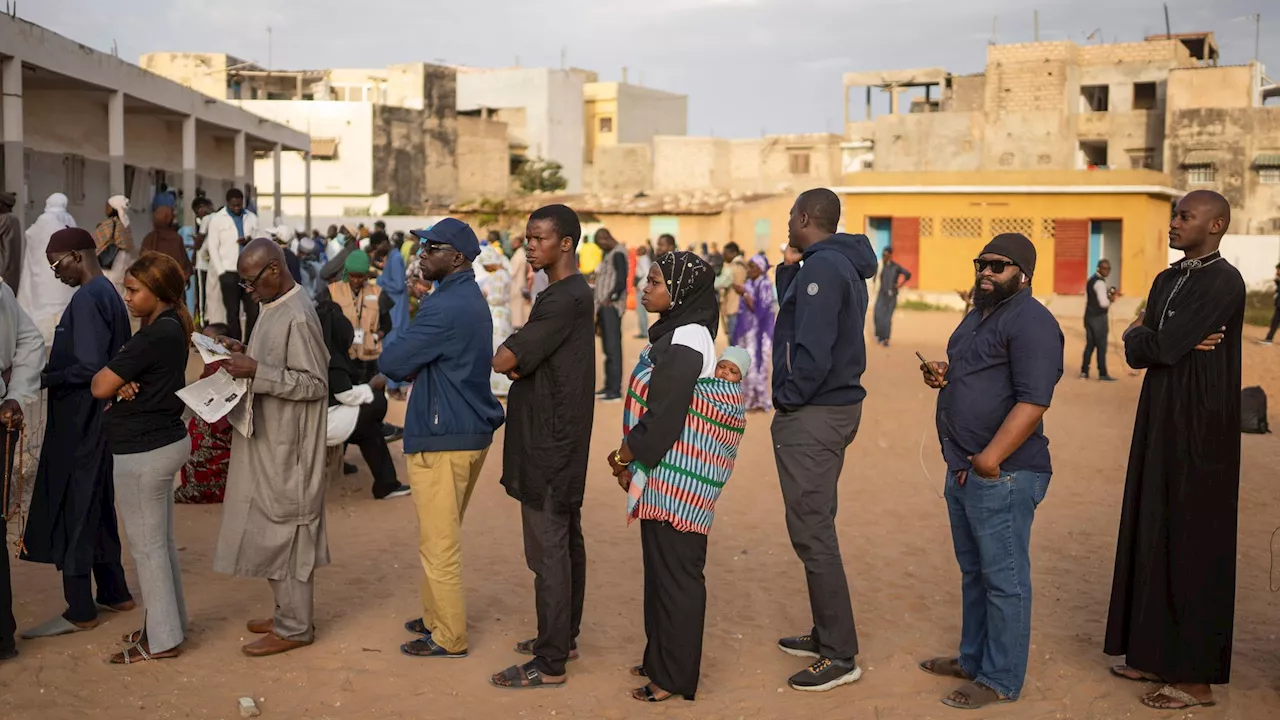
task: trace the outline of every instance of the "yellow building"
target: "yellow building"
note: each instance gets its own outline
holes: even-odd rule
[[[687,130],[687,96],[627,83],[625,79],[621,82],[588,82],[583,85],[584,111],[584,162],[589,165],[595,163],[596,148],[629,144],[651,144],[654,136],[663,135],[684,136]]]
[[[1168,177],[1156,171],[1110,171],[1105,173],[1088,171],[931,173],[860,173],[847,175],[842,187],[833,188],[843,199],[843,224],[849,232],[866,232],[877,252],[892,244],[896,260],[914,273],[909,286],[924,292],[950,293],[973,284],[973,260],[991,237],[1006,232],[1023,233],[1036,244],[1038,255],[1033,287],[1037,295],[1078,295],[1100,259],[1110,259],[1117,288],[1131,296],[1144,296],[1156,274],[1168,265],[1167,234],[1171,203],[1183,194],[1169,187]]]

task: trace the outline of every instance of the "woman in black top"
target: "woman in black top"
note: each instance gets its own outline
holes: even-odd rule
[[[130,646],[109,658],[114,665],[179,656],[187,620],[173,527],[173,477],[188,459],[190,446],[181,417],[184,405],[175,393],[184,387],[193,321],[184,303],[186,281],[178,264],[169,256],[149,251],[129,267],[124,278],[125,300],[131,314],[147,323],[93,379],[91,389],[95,398],[113,400],[107,409],[104,426],[108,447],[113,456],[116,506],[126,528],[146,610],[145,626],[123,638]]]

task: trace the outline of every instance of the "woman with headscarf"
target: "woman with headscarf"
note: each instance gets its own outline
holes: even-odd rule
[[[768,274],[771,265],[763,254],[757,254],[747,265],[747,279],[742,299],[743,309],[739,313],[731,344],[745,348],[750,356],[750,371],[743,381],[746,408],[751,411],[768,411],[772,409],[772,390],[769,380],[769,366],[772,361],[774,329],[778,305],[777,294]]]
[[[640,519],[644,575],[644,619],[647,641],[642,664],[632,668],[631,674],[650,681],[631,693],[636,701],[659,702],[678,696],[693,701],[698,686],[706,603],[704,571],[709,530],[717,496],[731,473],[745,425],[740,383],[715,378],[717,359],[714,340],[719,324],[719,307],[712,268],[692,252],[674,252],[659,256],[651,269],[641,301],[660,318],[650,329],[650,345],[644,350],[630,380],[624,414],[624,438],[619,449],[608,458],[614,474],[627,494],[627,522]]]
[[[511,279],[508,261],[502,253],[499,246],[491,242],[482,247],[481,252],[474,264],[479,271],[476,280],[488,304],[493,324],[493,348],[495,353],[513,332],[510,305]],[[495,396],[504,397],[508,394],[512,381],[505,375],[494,372],[491,375],[491,390]]]
[[[45,253],[53,234],[62,229],[76,227],[75,219],[67,212],[68,199],[63,193],[54,193],[47,198],[44,211],[25,233],[26,240],[22,256],[22,273],[17,298],[20,306],[31,318],[43,335],[47,344],[52,343],[55,328],[76,289],[58,281],[57,276],[49,271]]]
[[[124,293],[124,276],[128,268],[136,258],[129,215],[129,200],[123,195],[114,195],[107,200],[106,217],[96,225],[94,234],[101,265],[105,276],[109,279],[123,299]]]

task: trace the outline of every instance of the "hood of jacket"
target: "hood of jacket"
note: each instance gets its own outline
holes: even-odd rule
[[[824,240],[816,243],[806,250],[804,254],[805,261],[818,253],[831,252],[839,253],[847,258],[862,278],[867,279],[874,277],[879,265],[878,260],[867,236],[862,234],[836,233]]]

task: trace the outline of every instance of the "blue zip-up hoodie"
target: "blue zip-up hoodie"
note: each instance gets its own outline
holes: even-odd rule
[[[842,406],[860,403],[867,395],[859,380],[866,367],[864,329],[868,298],[867,279],[873,277],[879,265],[867,236],[840,233],[814,244],[804,252],[801,264],[780,266],[776,274],[781,304],[775,327],[774,344],[773,402],[781,412],[793,411],[807,405]]]
[[[412,378],[414,382],[406,415],[403,446],[406,453],[480,450],[489,447],[494,431],[504,423],[503,409],[490,389],[492,349],[492,321],[487,304],[470,269],[451,274],[438,283],[436,290],[423,301],[413,322],[384,347],[378,361],[379,370],[391,380],[402,382]]]

